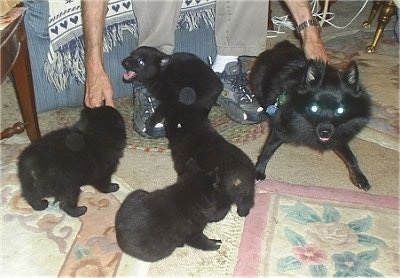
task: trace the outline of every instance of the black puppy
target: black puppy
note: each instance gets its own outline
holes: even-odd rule
[[[123,77],[124,82],[130,82],[137,81],[143,84],[152,96],[156,98],[159,102],[152,116],[148,119],[150,128],[161,122],[164,118],[169,105],[177,100],[182,89],[189,87],[195,90],[197,94],[196,103],[209,111],[215,103],[223,88],[223,84],[213,70],[208,65],[195,55],[188,53],[181,52],[168,55],[152,47],[143,46],[137,48],[127,57],[122,62],[123,67],[127,70]]]
[[[220,184],[218,170],[207,173],[199,168],[193,159],[189,159],[186,165],[185,173],[179,177],[177,182],[165,188],[149,192],[142,190],[137,190],[129,194],[116,214],[116,236],[118,244],[124,252],[136,258],[146,261],[154,262],[169,256],[177,247],[181,247],[185,244],[203,250],[218,250],[222,241],[209,238],[202,232],[208,223],[222,220],[230,209],[230,200],[223,191]]]
[[[126,133],[123,118],[117,110],[108,106],[91,109],[84,108],[78,121],[75,125],[50,132],[37,141],[28,146],[20,155],[18,163],[18,174],[21,184],[23,196],[35,210],[45,210],[49,204],[45,197],[55,197],[55,202],[59,201],[62,209],[70,216],[77,217],[85,213],[87,209],[85,206],[77,206],[78,198],[81,192],[80,187],[84,185],[91,185],[103,193],[118,191],[119,185],[111,182],[111,176],[116,170],[126,144]]]
[[[179,176],[183,173],[185,162],[191,157],[196,160],[200,168],[209,171],[215,168],[219,169],[219,174],[224,190],[230,198],[232,203],[237,204],[237,213],[241,216],[246,216],[254,204],[254,190],[256,178],[256,174],[254,165],[248,156],[239,148],[225,140],[213,127],[208,117],[208,110],[198,106],[192,101],[193,97],[186,97],[190,94],[190,90],[185,90],[185,96],[180,97],[181,102],[176,103],[168,112],[166,119],[166,136],[168,140],[175,169]],[[196,94],[193,90],[192,94]]]
[[[260,104],[265,108],[269,121],[270,133],[256,164],[257,179],[265,179],[265,171],[268,161],[279,146],[283,143],[291,143],[297,145],[305,145],[320,151],[333,150],[345,163],[349,170],[351,180],[357,187],[366,191],[370,189],[370,184],[360,169],[356,158],[347,143],[368,123],[370,116],[370,98],[360,83],[358,69],[356,63],[352,60],[344,71],[340,71],[334,67],[321,61],[307,60],[302,50],[287,41],[282,41],[270,50],[266,50],[257,57],[252,67],[250,75],[250,87]]]

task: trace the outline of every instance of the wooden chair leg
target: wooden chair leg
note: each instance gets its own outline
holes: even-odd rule
[[[21,24],[18,31],[21,38],[20,40],[21,44],[20,53],[18,57],[12,70],[12,74],[14,78],[15,82],[15,87],[18,101],[22,116],[25,126],[27,134],[31,142],[35,141],[41,137],[38,121],[36,109],[34,92],[29,57],[24,24]]]

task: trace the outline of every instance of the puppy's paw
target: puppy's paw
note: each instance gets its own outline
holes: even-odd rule
[[[108,192],[114,192],[118,190],[119,189],[119,185],[116,183],[111,183],[108,189]]]
[[[208,250],[212,251],[217,250],[221,247],[222,243],[222,241],[221,240],[211,239],[210,238],[209,243],[207,250]]]
[[[258,181],[267,179],[266,178],[266,177],[265,173],[257,171],[256,174],[256,180]]]
[[[74,217],[79,217],[87,212],[87,207],[85,206],[78,206],[74,208],[73,208],[66,206],[61,206],[61,207],[69,216]]]
[[[46,200],[39,200],[41,201],[29,203],[32,207],[34,210],[39,211],[45,210],[48,206],[49,202]]]
[[[249,214],[250,208],[248,207],[238,207],[237,210],[237,214],[241,217],[245,217]]]

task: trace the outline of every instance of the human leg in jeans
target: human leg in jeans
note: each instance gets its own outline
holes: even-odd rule
[[[266,44],[269,1],[216,1],[216,11],[215,30],[217,49],[217,56],[213,65],[214,71],[218,73],[224,84],[224,90],[218,100],[218,103],[224,107],[229,117],[238,122],[246,124],[258,123],[266,119],[263,110],[248,89],[246,75],[242,67],[246,57],[241,55],[257,56],[260,53],[265,50]]]
[[[139,46],[149,46],[154,47],[168,54],[172,54],[174,49],[175,37],[175,30],[179,17],[182,0],[166,1],[150,1],[136,0],[132,2],[138,25],[139,38],[138,43]],[[152,138],[158,138],[166,136],[163,123],[158,123],[153,127],[148,126],[147,121],[154,111],[159,102],[155,98],[151,97],[145,88],[140,84],[133,83],[134,93],[133,99],[134,103],[133,120],[133,124],[134,128],[140,135]]]
[[[167,0],[169,1],[161,0],[157,1],[141,0],[132,1],[135,14],[138,22],[139,42],[138,41],[139,46],[149,46],[154,47],[168,54],[172,54],[175,42],[175,32],[179,17],[182,3],[182,0]]]

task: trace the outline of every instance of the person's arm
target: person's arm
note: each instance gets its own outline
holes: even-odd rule
[[[326,62],[329,60],[326,49],[320,35],[320,29],[316,26],[308,26],[307,28],[303,29],[300,33],[303,43],[303,47],[305,54],[308,59],[316,59],[321,60]],[[297,24],[297,25],[302,23],[313,18],[312,15],[310,5],[308,0],[285,0],[285,2]]]
[[[114,106],[113,99],[113,92],[110,80],[103,66],[103,36],[108,0],[81,0],[84,41],[85,43],[85,68],[86,72],[85,93],[84,101],[86,106],[91,108],[101,106],[104,104],[110,106]]]

